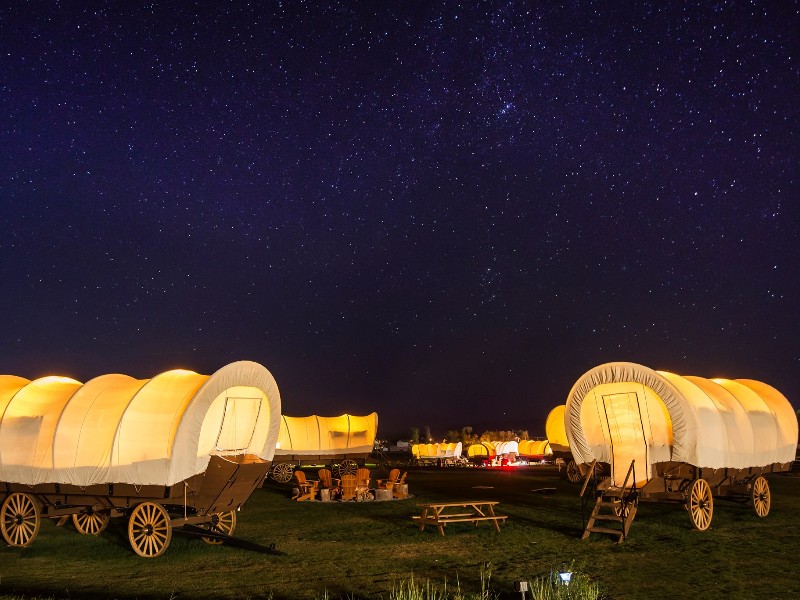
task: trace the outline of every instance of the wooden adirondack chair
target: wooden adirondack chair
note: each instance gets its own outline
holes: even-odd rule
[[[330,499],[332,500],[338,497],[341,493],[341,479],[333,479],[331,470],[327,469],[320,469],[318,472],[320,487],[321,490],[325,489],[330,490]]]
[[[376,479],[376,488],[380,489],[384,489],[393,490],[395,484],[400,476],[400,469],[395,468],[390,471],[388,479]]]
[[[365,468],[358,468],[356,475],[356,500],[361,501],[368,501],[374,499],[374,494],[370,487],[370,470]]]
[[[341,478],[341,500],[344,501],[353,500],[356,498],[357,480],[356,475],[348,474],[344,474]]]
[[[318,489],[319,482],[315,480],[307,480],[305,474],[302,470],[298,469],[293,473],[298,486],[299,494],[293,498],[298,501],[314,500]]]
[[[405,485],[405,480],[408,472],[404,472],[400,478],[394,484],[392,488],[393,498],[402,499],[406,498],[408,496],[407,492],[407,488]]]

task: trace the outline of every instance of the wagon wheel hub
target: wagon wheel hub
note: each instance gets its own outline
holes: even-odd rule
[[[20,514],[16,514],[14,517],[14,521],[16,525],[20,525],[22,524],[24,520],[22,515]]]
[[[143,530],[144,534],[149,536],[152,535],[154,530],[152,525],[150,524],[146,524],[148,525],[145,525]]]

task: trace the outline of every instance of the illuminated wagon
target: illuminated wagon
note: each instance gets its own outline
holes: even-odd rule
[[[413,444],[411,450],[412,455],[418,465],[431,465],[450,466],[463,464],[464,460],[462,456],[462,442],[453,442],[449,443],[421,444]]]
[[[329,463],[336,466],[340,476],[346,474],[356,474],[359,463],[363,465],[365,460],[373,450],[378,426],[378,415],[374,412],[365,416],[358,416],[346,414],[334,417],[323,417],[315,415],[303,417],[295,417],[281,416],[280,427],[270,476],[275,480],[282,483],[288,483],[292,478],[294,467],[308,464]]]
[[[573,483],[577,483],[583,480],[581,472],[571,453],[565,427],[565,405],[558,405],[551,410],[547,417],[545,427],[551,453],[551,458],[555,461],[560,463],[566,465],[565,472],[567,479]],[[595,464],[595,477],[603,477],[602,466]]]
[[[28,546],[36,538],[42,517],[71,519],[79,533],[99,535],[112,517],[128,517],[128,540],[136,553],[144,557],[157,557],[168,548],[174,526],[206,534],[202,538],[211,544],[221,543],[236,527],[236,510],[242,507],[267,474],[278,434],[281,405],[277,385],[266,367],[244,360],[227,365],[210,376],[183,370],[168,371],[146,381],[119,374],[102,375],[84,384],[66,377],[46,377],[32,381],[14,376],[0,376],[0,533],[9,546]]]
[[[798,425],[796,414],[786,398],[768,384],[748,379],[708,379],[653,370],[634,363],[617,362],[601,365],[585,373],[573,387],[566,404],[565,426],[571,452],[586,475],[594,463],[607,463],[611,475],[598,484],[596,503],[583,538],[593,531],[610,533],[607,528],[594,526],[597,521],[610,522],[616,518],[621,522],[620,541],[626,536],[639,499],[668,500],[683,502],[696,529],[705,530],[711,525],[715,497],[750,500],[757,515],[764,518],[770,510],[770,489],[764,474],[789,470],[796,452]],[[603,514],[603,506],[613,506],[615,514]]]
[[[542,462],[552,458],[553,453],[548,440],[523,440],[518,443],[518,454],[519,458],[529,462]]]

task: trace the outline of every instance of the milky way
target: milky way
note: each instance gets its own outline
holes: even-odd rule
[[[327,4],[312,2],[94,4],[67,2],[0,6],[0,205],[1,333],[0,371],[31,378],[55,372],[84,380],[113,371],[145,378],[177,366],[208,374],[234,359],[258,360],[274,372],[289,415],[380,412],[383,435],[401,435],[411,426],[524,428],[541,436],[545,417],[586,369],[607,361],[628,360],[683,374],[756,378],[772,384],[800,408],[799,245],[800,9],[798,3],[604,3],[370,2]]]

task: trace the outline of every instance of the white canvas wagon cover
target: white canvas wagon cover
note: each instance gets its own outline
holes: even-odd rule
[[[450,443],[414,444],[412,447],[412,455],[418,459],[435,459],[461,457],[462,453],[462,442],[452,442]]]
[[[740,468],[761,467],[794,461],[798,438],[798,420],[791,404],[779,391],[764,383],[749,379],[708,379],[653,370],[635,363],[615,362],[601,365],[585,373],[573,386],[566,403],[565,426],[570,448],[577,463],[589,463],[593,460],[614,464],[616,458],[623,478],[632,458],[636,459],[636,465],[646,465],[648,476],[653,464],[670,461],[687,463],[701,468]]]
[[[333,417],[326,417],[314,415],[299,417],[281,416],[279,435],[275,453],[279,456],[329,456],[355,454],[370,454],[373,450],[378,424],[378,415],[374,412],[368,415],[360,416],[345,414]]]
[[[254,362],[240,361],[229,364],[209,376],[186,370],[170,370],[150,379],[140,380],[121,374],[102,375],[83,384],[67,377],[44,377],[33,381],[10,375],[0,375],[0,481],[25,484],[58,483],[84,486],[109,483],[128,483],[138,485],[172,485],[206,470],[211,455],[252,454],[266,460],[272,459],[279,428],[281,405],[277,384],[266,368]]]

